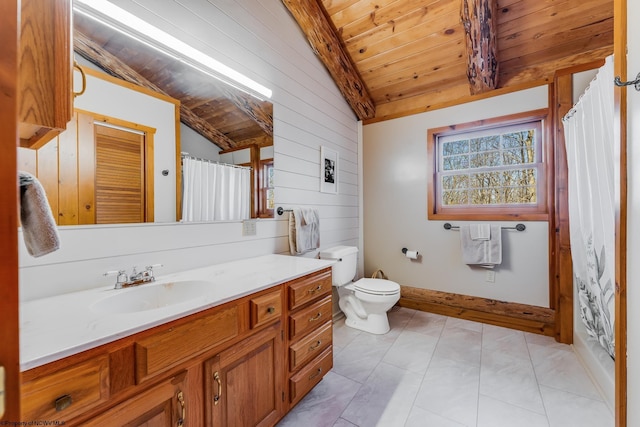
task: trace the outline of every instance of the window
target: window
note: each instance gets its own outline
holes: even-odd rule
[[[547,219],[546,154],[544,123],[546,110],[481,121],[429,130],[430,177],[428,201],[429,201],[429,219],[469,219],[484,220],[507,219]]]
[[[258,217],[273,217],[273,211],[275,206],[274,191],[274,176],[273,159],[260,160],[261,167],[259,177],[259,186],[260,190],[259,197],[259,201],[260,207]]]

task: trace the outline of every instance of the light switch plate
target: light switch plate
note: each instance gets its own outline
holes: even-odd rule
[[[256,234],[256,220],[244,220],[242,223],[242,232],[243,236],[255,236]]]
[[[486,276],[485,281],[488,282],[494,283],[495,281],[495,271],[489,270],[486,271]]]

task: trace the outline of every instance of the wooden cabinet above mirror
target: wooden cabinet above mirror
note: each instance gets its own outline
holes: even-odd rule
[[[19,129],[20,145],[24,147],[38,148],[64,130],[73,113],[71,14],[71,0],[21,0],[21,28],[19,66],[20,71],[19,88]]]

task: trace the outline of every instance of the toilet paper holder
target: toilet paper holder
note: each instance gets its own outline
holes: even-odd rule
[[[418,259],[419,255],[419,252],[417,251],[411,251],[406,248],[406,247],[402,247],[402,252],[407,258],[412,259]]]

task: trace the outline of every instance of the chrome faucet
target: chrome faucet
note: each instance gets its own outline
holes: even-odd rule
[[[126,271],[124,270],[120,270],[108,271],[104,273],[104,276],[117,275],[117,279],[115,284],[114,289],[120,289],[138,285],[155,281],[155,278],[153,269],[156,267],[162,267],[164,264],[154,264],[145,267],[145,270],[138,272],[137,267],[133,266],[131,275],[127,276]]]

